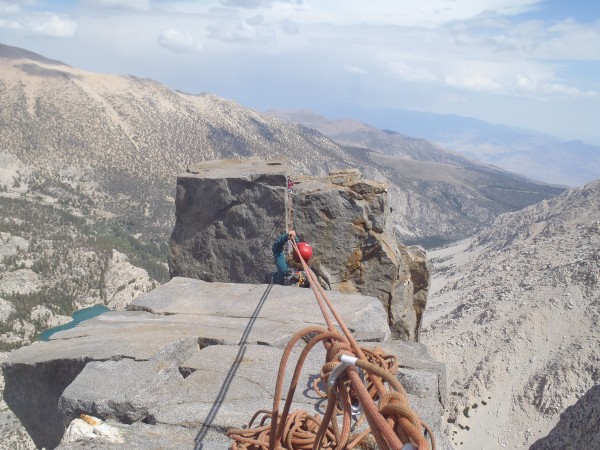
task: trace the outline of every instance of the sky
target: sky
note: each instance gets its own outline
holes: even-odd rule
[[[85,70],[101,73],[129,74],[158,81],[171,88],[190,93],[210,92],[262,112],[271,109],[310,109],[333,118],[344,118],[349,106],[361,108],[403,109],[444,114],[454,114],[538,131],[566,139],[578,139],[600,146],[600,0],[161,0],[0,0],[0,43],[20,47]]]

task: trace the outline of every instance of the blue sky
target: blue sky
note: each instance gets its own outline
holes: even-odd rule
[[[341,118],[348,104],[363,108],[399,108],[446,114],[456,114],[544,132],[568,139],[579,139],[600,145],[600,1],[560,0],[297,0],[37,0],[0,0],[0,43],[21,47],[86,70],[103,73],[131,74],[160,81],[171,88],[193,93],[211,92],[258,110],[308,108]]]

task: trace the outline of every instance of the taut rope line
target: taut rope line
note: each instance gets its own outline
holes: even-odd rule
[[[271,411],[260,410],[252,418],[247,428],[230,430],[227,435],[234,440],[230,449],[266,450],[293,449],[351,449],[363,441],[370,431],[380,450],[418,449],[428,450],[430,446],[422,431],[423,426],[431,437],[431,449],[435,450],[435,439],[430,429],[409,406],[405,390],[396,378],[397,364],[395,357],[360,347],[302,256],[294,239],[290,239],[291,246],[298,256],[327,325],[327,329],[316,326],[306,328],[294,334],[287,345],[281,359]],[[321,371],[321,378],[327,386],[327,407],[323,417],[313,416],[305,411],[290,412],[290,408],[303,365],[309,353],[321,341],[327,351],[327,361]],[[286,367],[293,348],[301,340],[308,341],[298,358],[282,413],[279,409]],[[370,428],[351,436],[351,411],[352,399],[358,399]],[[288,232],[292,229],[291,180],[287,177],[288,181],[286,213],[286,227]],[[337,416],[338,401],[341,402],[342,426],[340,431]],[[356,369],[361,368],[367,378],[367,387]],[[331,314],[341,330],[341,335],[332,319]],[[260,417],[259,426],[251,428]],[[391,391],[386,390],[384,382],[390,387]]]
[[[362,383],[355,368],[349,366],[348,373],[352,385],[365,411],[365,415],[373,432],[380,449],[393,448],[401,448],[400,441],[378,410],[373,400]],[[355,354],[362,360],[367,360],[360,347],[345,324],[318,281],[314,273],[308,266],[300,254],[299,250],[296,243],[292,241],[292,245],[297,253],[304,269],[309,279],[311,287],[323,312],[322,302],[326,304],[342,330],[347,340]],[[428,448],[427,442],[418,429],[410,429],[408,433],[411,439],[425,446],[418,446],[419,450]],[[371,378],[380,396],[385,393],[385,388],[378,377]],[[328,326],[331,321],[325,311],[324,316]],[[415,428],[406,423],[402,423],[407,427]],[[406,418],[401,418],[402,422],[406,422]],[[393,447],[387,447],[387,442]],[[386,443],[382,440],[385,439]]]

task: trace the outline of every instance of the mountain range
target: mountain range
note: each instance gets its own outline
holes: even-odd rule
[[[370,138],[362,140],[359,132],[338,143],[313,128],[290,123],[207,93],[194,95],[173,91],[156,82],[127,75],[104,75],[87,72],[19,48],[0,45],[0,202],[5,213],[0,228],[7,241],[24,240],[17,251],[9,246],[2,261],[0,292],[6,301],[13,292],[14,278],[26,280],[36,287],[14,294],[28,297],[22,309],[12,313],[26,318],[46,290],[61,304],[53,313],[66,316],[87,297],[105,303],[112,288],[105,283],[113,249],[127,256],[132,264],[143,267],[154,281],[162,282],[168,279],[165,262],[168,238],[174,226],[174,194],[177,176],[197,161],[254,156],[266,159],[288,157],[293,174],[325,175],[332,169],[358,167],[367,177],[388,183],[393,220],[398,237],[408,244],[435,245],[469,236],[494,220],[501,213],[515,210],[561,193],[562,189],[473,162],[420,139],[414,139],[390,132],[362,127]],[[13,345],[36,333],[20,330]],[[143,290],[147,283],[131,283]],[[69,270],[79,265],[81,275]]]
[[[295,174],[323,175],[335,168],[359,168],[367,177],[388,183],[396,232],[402,241],[431,247],[463,239],[460,245],[432,252],[435,280],[423,337],[436,356],[449,365],[451,399],[447,418],[455,444],[470,448],[500,448],[528,446],[551,429],[564,407],[574,404],[598,379],[597,331],[599,205],[597,182],[570,191],[473,160],[427,140],[373,127],[355,120],[335,121],[313,117],[309,123],[258,112],[208,93],[194,94],[173,91],[155,81],[128,75],[104,75],[87,72],[21,49],[0,44],[0,350],[9,350],[35,339],[36,333],[82,306],[113,301],[120,306],[166,278],[166,245],[173,226],[176,177],[195,161],[256,156],[265,159],[287,156]]]
[[[286,155],[297,173],[322,175],[335,168],[358,167],[368,176],[390,182],[392,205],[400,237],[408,242],[429,245],[453,240],[471,234],[492,221],[500,213],[517,209],[560,193],[561,189],[472,162],[418,139],[398,141],[396,135],[384,132],[394,140],[394,151],[389,154],[380,153],[381,145],[370,148],[338,144],[312,128],[294,125],[209,94],[192,95],[173,91],[154,81],[128,76],[94,74],[12,47],[0,46],[2,108],[0,112],[0,153],[11,159],[13,171],[4,172],[3,185],[27,193],[51,194],[76,207],[83,203],[95,217],[117,217],[132,234],[142,233],[145,239],[161,246],[173,226],[172,209],[175,177],[194,162],[212,159],[255,156],[267,159]]]
[[[414,137],[425,139],[468,158],[542,181],[574,187],[600,178],[600,146],[573,139],[568,140],[521,128],[495,124],[472,118],[449,114],[437,114],[399,109],[381,108],[364,108],[348,105],[346,116],[380,128],[392,130]],[[295,111],[303,114],[299,116],[305,116],[306,111]]]

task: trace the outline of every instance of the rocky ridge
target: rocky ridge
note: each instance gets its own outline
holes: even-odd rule
[[[561,413],[559,422],[547,436],[535,442],[530,448],[530,450],[558,450],[568,448],[595,449],[600,447],[600,411],[598,407],[600,404],[600,385],[595,385],[574,404]]]
[[[389,130],[381,130],[353,119],[346,119],[332,120],[307,110],[291,111],[271,110],[266,113],[292,123],[300,124],[314,129],[338,143],[347,146],[361,147],[377,151],[387,155],[418,161],[425,161],[467,166],[475,164],[466,158],[446,150],[439,146],[424,139],[414,138]]]
[[[309,111],[269,111],[267,114],[304,126],[313,128],[336,142],[355,157],[361,160],[360,168],[370,177],[383,176],[390,184],[392,215],[398,233],[406,243],[417,243],[431,247],[470,236],[492,222],[499,214],[520,209],[532,204],[559,194],[563,189],[555,186],[545,185],[512,173],[468,159],[423,139],[417,139],[389,130],[381,130],[367,124],[351,119],[332,120]]]
[[[132,234],[143,232],[146,240],[159,243],[172,227],[173,178],[195,162],[205,160],[254,157],[269,159],[285,156],[290,158],[294,174],[324,176],[331,170],[351,167],[360,168],[370,178],[390,181],[398,192],[393,201],[394,217],[404,238],[416,242],[423,239],[448,240],[472,234],[499,214],[555,195],[562,190],[479,166],[469,163],[424,141],[385,139],[377,145],[370,140],[367,148],[344,148],[314,129],[295,125],[207,93],[192,95],[170,90],[155,81],[126,76],[94,74],[8,46],[0,46],[0,90],[2,101],[0,112],[0,154],[5,153],[24,168],[5,174],[10,184],[18,184],[21,190],[59,198],[75,207],[84,204],[86,217],[119,217],[128,225]],[[441,174],[448,172],[448,166],[468,176],[431,182],[421,172],[426,169]],[[394,148],[392,160],[381,160],[370,153]],[[403,170],[405,161],[422,162],[417,169]],[[432,210],[438,215],[435,225],[428,225]]]
[[[425,315],[422,337],[434,356],[447,363],[449,368],[449,411],[447,417],[456,448],[475,449],[526,448],[545,435],[556,425],[560,413],[600,383],[600,335],[597,329],[600,313],[600,183],[599,180],[518,212],[501,215],[490,228],[459,245],[429,253],[435,266],[429,307]]]

